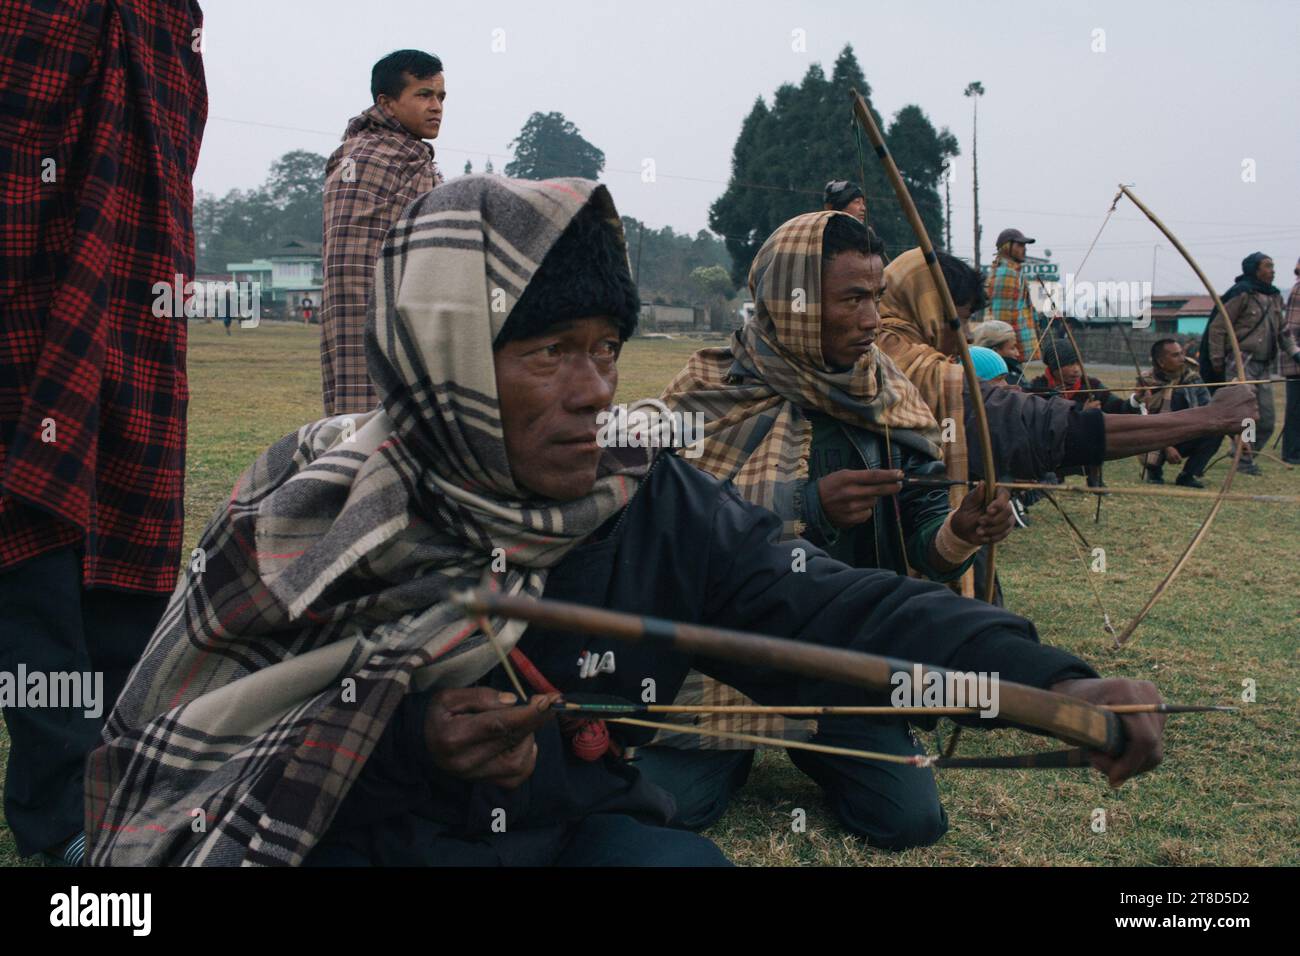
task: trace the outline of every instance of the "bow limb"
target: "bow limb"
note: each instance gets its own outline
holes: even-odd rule
[[[967,385],[979,432],[980,449],[984,468],[984,490],[985,506],[991,505],[996,495],[994,484],[997,479],[987,414],[979,382],[956,308],[936,256],[934,248],[906,185],[865,100],[854,88],[851,93],[855,116],[870,140],[916,237],[942,305],[946,324],[955,331]],[[992,604],[995,592],[996,545],[988,544],[984,600]]]
[[[1172,584],[1208,532],[1231,488],[1245,445],[1244,441],[1234,439],[1236,447],[1233,463],[1208,514],[1184,551],[1141,609],[1116,639],[1116,649],[1125,646],[1138,626]],[[1120,189],[1174,246],[1202,283],[1211,297],[1219,315],[1223,318],[1237,370],[1238,383],[1245,383],[1245,367],[1237,335],[1218,292],[1186,248],[1151,210],[1137,198],[1127,186],[1121,185]]]
[[[895,673],[913,673],[913,662],[872,655],[852,650],[630,614],[564,602],[495,593],[482,589],[453,597],[467,617],[491,616],[523,620],[547,629],[602,636],[634,644],[649,644],[679,653],[729,661],[889,693],[896,688]],[[1069,696],[1006,681],[998,681],[999,719],[1051,735],[1073,746],[1115,755],[1122,753],[1126,736],[1117,714]],[[941,668],[926,668],[928,672],[945,673]]]

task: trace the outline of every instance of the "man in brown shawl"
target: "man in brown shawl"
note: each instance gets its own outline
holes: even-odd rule
[[[1211,400],[1210,392],[1200,377],[1197,363],[1187,358],[1178,339],[1166,337],[1153,342],[1150,351],[1153,366],[1144,378],[1155,386],[1143,402],[1149,414],[1164,414],[1207,405]],[[1144,461],[1146,480],[1151,483],[1164,484],[1163,467],[1166,463],[1183,466],[1175,480],[1178,485],[1202,489],[1206,485],[1200,481],[1208,464],[1223,443],[1220,436],[1208,436],[1146,454]]]
[[[1223,387],[1209,405],[1155,417],[1132,414],[1112,414],[1055,396],[1035,395],[986,383],[980,387],[987,411],[998,480],[1038,481],[1044,474],[1099,465],[1105,460],[1127,457],[1211,435],[1240,434],[1243,421],[1258,410],[1253,393],[1247,386]],[[951,329],[943,322],[943,310],[920,249],[911,249],[894,259],[885,269],[886,292],[881,305],[882,324],[878,345],[912,382],[938,420],[953,430],[955,441],[944,445],[948,478],[964,481],[972,474],[984,477],[984,467],[967,453],[975,421]],[[940,265],[961,320],[965,321],[984,304],[978,273],[959,259],[940,252]],[[975,560],[975,594],[982,593],[983,555]]]
[[[705,441],[695,464],[715,477],[733,481],[745,499],[767,507],[784,520],[789,538],[802,537],[850,566],[882,568],[943,582],[960,578],[981,545],[1006,538],[1014,522],[1005,491],[988,510],[972,495],[959,510],[950,509],[947,489],[900,483],[904,475],[942,477],[940,430],[912,384],[873,344],[879,325],[876,303],[883,291],[883,244],[855,216],[821,211],[789,219],[768,238],[751,266],[750,289],[757,311],[726,347],[698,351],[663,393],[669,408],[705,416]],[[945,822],[931,774],[898,767],[830,767],[817,754],[791,753],[795,764],[822,783],[843,824],[876,845],[895,849],[932,842],[944,833]],[[681,824],[704,827],[723,812],[730,795],[726,787],[711,795],[696,781],[703,776],[723,783],[743,777],[753,756],[731,739],[706,749],[706,742],[676,734],[639,753],[639,766],[678,797]],[[890,718],[820,719],[815,742],[903,754],[918,752],[906,720]],[[744,733],[794,732],[779,717],[725,716],[698,718],[695,725]],[[676,704],[749,704],[743,695],[693,674]]]

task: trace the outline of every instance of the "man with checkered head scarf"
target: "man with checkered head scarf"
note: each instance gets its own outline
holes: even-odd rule
[[[624,757],[650,736],[643,728],[555,718],[557,696],[586,692],[638,701],[648,685],[670,699],[693,665],[769,704],[859,702],[878,696],[751,668],[495,619],[486,624],[464,618],[452,595],[484,581],[501,591],[821,642],[978,670],[1096,700],[1158,700],[1151,685],[1103,680],[1075,657],[1039,644],[1030,622],[891,573],[851,570],[811,547],[806,569],[793,573],[779,520],[677,457],[600,435],[617,388],[618,358],[639,311],[618,217],[605,187],[575,178],[537,182],[466,175],[412,203],[392,230],[378,262],[366,350],[382,406],[362,416],[326,418],[287,436],[252,463],[200,538],[207,567],[179,586],[88,767],[87,822],[92,864],[280,865],[721,864],[726,860],[708,839],[668,827],[673,801]],[[1135,744],[1117,761],[1097,760],[1116,781],[1158,763],[1161,724],[1148,716],[1126,727]],[[519,700],[497,651],[508,655],[530,698]]]
[[[821,212],[798,216],[779,227],[757,253],[749,278],[756,313],[727,347],[698,351],[663,396],[669,407],[706,416],[706,440],[696,465],[718,478],[733,481],[746,499],[773,511],[784,520],[788,536],[802,536],[850,566],[886,569],[945,582],[962,577],[982,544],[1004,539],[1015,521],[1005,492],[987,509],[978,493],[968,496],[960,509],[950,510],[948,488],[900,483],[904,475],[943,478],[940,428],[916,388],[873,342],[881,324],[876,302],[884,292],[882,244],[867,227],[845,213]],[[828,781],[829,796],[846,825],[879,845],[893,847],[932,842],[944,832],[944,819],[931,773],[907,767],[827,769],[818,754],[798,753],[791,758],[815,779]],[[832,718],[820,721],[817,742],[902,754],[920,752],[904,719]],[[734,692],[693,674],[677,704],[748,704]],[[707,757],[655,748],[644,760],[666,784],[678,779],[677,765],[702,763]],[[709,724],[744,732],[789,730],[779,717],[724,717]],[[724,740],[733,753],[714,760],[746,766],[750,755],[736,756],[742,745]],[[695,738],[676,735],[661,742],[692,749],[701,745]],[[723,797],[712,801],[699,822],[704,825],[726,805]]]

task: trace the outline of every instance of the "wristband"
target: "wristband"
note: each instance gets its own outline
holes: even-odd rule
[[[938,531],[934,540],[936,551],[944,560],[953,565],[962,565],[983,546],[976,544],[971,544],[958,536],[951,526],[955,512],[949,512],[948,516]]]

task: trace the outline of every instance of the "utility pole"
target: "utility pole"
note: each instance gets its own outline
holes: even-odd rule
[[[951,199],[950,192],[951,170],[951,161],[945,163],[943,168],[945,191],[945,243],[944,250],[951,254],[952,250],[951,221]]]
[[[964,91],[964,96],[972,98],[973,104],[973,124],[972,147],[974,210],[974,266],[977,272],[980,270],[980,254],[981,232],[978,204],[978,170],[977,147],[977,110],[978,98],[986,92],[979,80],[968,84]]]
[[[637,285],[639,292],[639,276],[641,256],[641,250],[643,245],[644,223],[638,220],[638,242],[635,269],[634,284]]]

